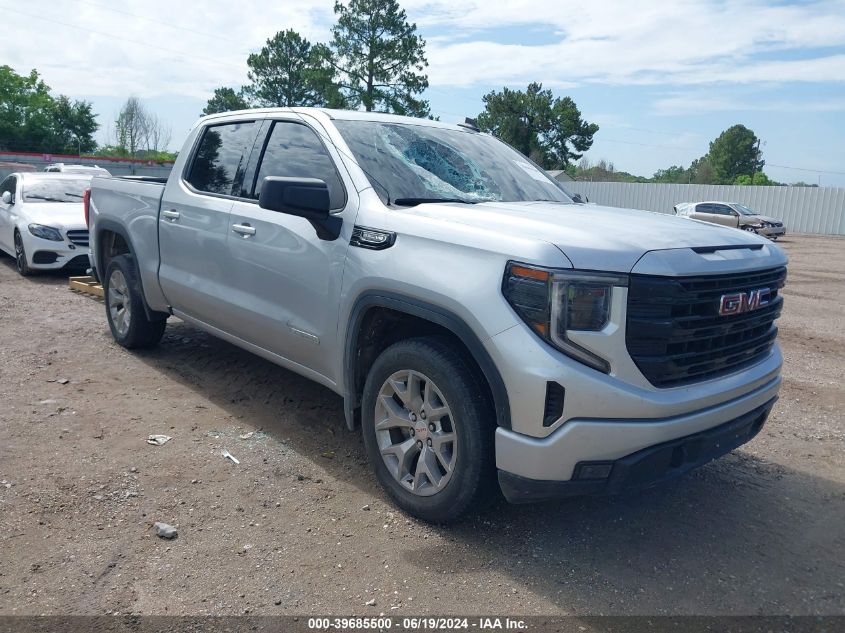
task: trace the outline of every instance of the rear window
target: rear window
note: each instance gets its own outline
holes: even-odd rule
[[[206,127],[196,151],[187,181],[198,191],[217,194],[232,195],[235,190],[239,191],[248,157],[254,138],[255,131],[254,122],[240,122]]]

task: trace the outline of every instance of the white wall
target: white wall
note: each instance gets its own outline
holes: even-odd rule
[[[569,190],[587,196],[591,202],[603,205],[671,213],[673,205],[683,202],[695,202],[711,200],[743,203],[758,212],[783,220],[788,232],[840,235],[845,235],[845,189],[820,187],[740,186],[594,182],[576,181],[566,185]]]

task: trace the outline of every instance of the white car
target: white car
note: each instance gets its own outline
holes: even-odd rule
[[[15,257],[18,272],[25,276],[36,270],[54,270],[64,268],[86,269],[89,264],[87,255],[89,234],[84,215],[83,198],[85,190],[90,186],[91,176],[73,174],[41,173],[19,173],[10,174],[0,185],[0,249]]]
[[[67,164],[63,163],[55,163],[45,167],[44,172],[74,174],[81,174],[93,176],[112,176],[109,171],[96,165]]]

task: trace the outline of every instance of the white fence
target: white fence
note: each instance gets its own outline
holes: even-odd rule
[[[738,202],[746,205],[758,212],[784,221],[788,232],[808,233],[834,235],[845,235],[845,189],[819,187],[690,185],[678,184],[618,183],[577,181],[564,183],[568,190],[588,196],[589,201],[602,205],[672,213],[672,207],[679,202],[720,201]]]

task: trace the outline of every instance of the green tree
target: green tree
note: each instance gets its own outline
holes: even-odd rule
[[[710,145],[707,159],[712,168],[716,182],[720,184],[732,184],[738,176],[746,175],[750,176],[762,170],[766,162],[760,159],[760,141],[752,130],[742,125],[735,125],[722,132]]]
[[[716,178],[715,172],[711,164],[707,155],[693,161],[690,166],[689,170],[689,182],[692,184],[719,184]]]
[[[214,90],[214,94],[208,101],[201,114],[204,116],[217,113],[246,109],[250,106],[242,88],[237,93],[234,89],[227,87],[221,87]]]
[[[53,97],[48,86],[34,69],[27,75],[19,75],[8,65],[0,66],[0,148],[12,151],[35,151],[72,154],[91,152],[97,147],[94,138],[98,125],[90,103],[82,101],[72,101],[66,96]]]
[[[0,148],[12,151],[53,151],[54,124],[53,111],[55,102],[49,92],[49,88],[34,68],[28,75],[18,75],[9,65],[2,65],[0,69]]]
[[[247,62],[249,67],[248,76],[251,83],[244,88],[244,95],[254,99],[260,106],[273,107],[316,106],[340,107],[344,104],[340,92],[333,81],[335,72],[327,62],[327,50],[325,46],[312,44],[292,29],[276,33],[259,52],[249,56]]]
[[[661,183],[687,183],[689,180],[690,172],[686,169],[680,166],[674,165],[666,169],[659,170],[653,175],[652,182]]]
[[[54,130],[52,143],[54,152],[68,154],[79,154],[90,153],[96,150],[97,146],[94,135],[99,126],[96,120],[97,115],[93,112],[91,103],[77,100],[71,101],[66,95],[60,95],[54,102],[53,110]]]
[[[479,128],[492,133],[547,169],[563,169],[579,159],[592,146],[593,138],[599,127],[582,119],[580,111],[570,97],[555,98],[550,90],[542,90],[542,84],[533,82],[524,91],[505,88],[500,92],[492,91],[482,97],[486,109],[477,117]]]
[[[405,11],[399,7],[397,0],[350,0],[348,6],[336,1],[334,10],[339,20],[333,28],[329,56],[325,58],[328,65],[340,74],[339,84],[351,107],[362,107],[367,111],[378,110],[413,116],[429,116],[429,103],[418,96],[428,87],[428,78],[424,71],[428,64],[424,53],[425,42],[416,32],[416,25],[408,22]]]
[[[739,176],[734,180],[733,184],[746,186],[750,185],[761,186],[778,186],[782,184],[772,180],[762,171],[754,174],[753,178],[749,175],[743,175]]]

